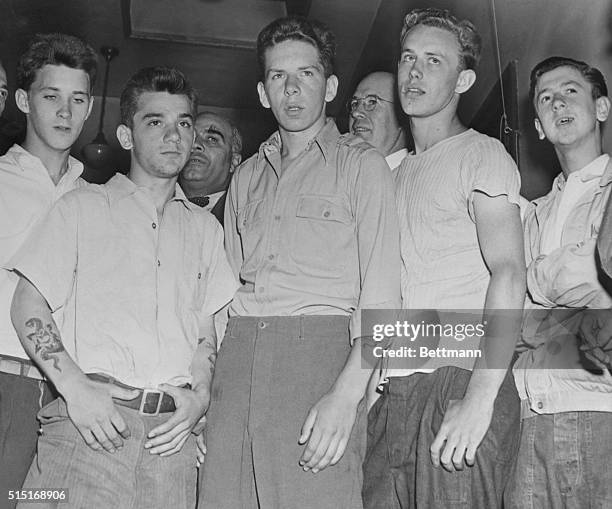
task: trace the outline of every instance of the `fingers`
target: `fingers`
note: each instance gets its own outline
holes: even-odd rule
[[[109,452],[114,453],[116,449],[112,442],[107,435],[107,433],[100,424],[96,423],[91,427],[91,431],[97,442],[101,445],[103,449]]]
[[[169,419],[160,425],[151,430],[148,434],[148,438],[152,439],[158,436],[169,432],[183,421],[184,417],[182,413],[176,410]]]
[[[198,434],[196,437],[196,442],[197,450],[196,448],[197,458],[197,463],[199,467],[204,463],[205,457],[207,450],[203,434]]]
[[[120,434],[123,439],[129,439],[131,435],[129,428],[123,419],[123,418],[119,412],[115,412],[111,417],[110,421],[116,431]]]
[[[163,456],[165,453],[177,447],[177,446],[182,439],[191,432],[191,431],[188,421],[181,421],[169,431],[159,435],[153,439],[149,440],[145,443],[145,449],[150,449],[150,454],[159,454]]]
[[[102,449],[102,446],[98,442],[89,428],[84,428],[75,424],[75,426],[81,435],[86,444],[94,451],[98,451]]]
[[[440,467],[440,458],[442,447],[446,440],[446,436],[443,432],[443,428],[441,428],[435,438],[430,447],[430,453],[432,464],[436,467]]]
[[[140,391],[136,389],[132,390],[119,387],[113,384],[102,384],[107,388],[109,393],[111,397],[123,400],[131,400],[136,398],[140,393]]]
[[[170,441],[152,449],[150,451],[151,454],[157,454],[161,457],[166,457],[179,452],[190,435],[190,431],[188,429],[179,433]]]
[[[318,427],[312,426],[310,429],[308,436],[309,436],[305,449],[299,461],[300,466],[302,466],[305,471],[310,469],[312,465],[311,466],[310,462],[313,456],[317,451],[323,438]]]

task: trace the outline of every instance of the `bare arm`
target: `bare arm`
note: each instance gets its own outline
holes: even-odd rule
[[[26,352],[52,382],[66,401],[69,416],[87,444],[94,450],[105,449],[111,452],[122,445],[122,439],[129,438],[130,432],[114,404],[112,398],[132,399],[138,395],[135,391],[130,391],[108,384],[102,384],[89,380],[66,351],[46,300],[34,286],[26,279],[21,277],[14,295],[11,310],[11,318],[20,340]]]
[[[443,423],[430,449],[433,465],[441,464],[448,470],[463,468],[464,460],[469,466],[474,463],[476,451],[489,427],[497,393],[506,374],[520,331],[523,304],[525,296],[525,268],[522,230],[518,207],[508,202],[506,196],[490,197],[478,192],[474,195],[474,208],[480,249],[491,275],[486,297],[484,318],[487,322],[486,336],[481,344],[484,356],[476,362],[464,399],[451,402],[444,417]]]

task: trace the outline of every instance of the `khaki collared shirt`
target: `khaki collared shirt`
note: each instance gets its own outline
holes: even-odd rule
[[[57,319],[64,346],[84,372],[102,372],[134,387],[157,387],[159,383],[183,384],[191,381],[190,366],[202,332],[203,319],[219,310],[231,299],[237,284],[224,254],[222,229],[213,216],[187,200],[177,184],[174,198],[165,204],[161,221],[148,189],[137,186],[125,176],[117,174],[105,185],[87,187],[65,195],[51,210],[46,220],[39,225],[11,262],[11,266],[26,276],[44,296]]]
[[[54,184],[41,160],[18,145],[14,145],[4,156],[0,157],[0,267],[7,263],[24,242],[30,232],[45,216],[51,207],[62,195],[76,188],[88,185],[80,176],[83,171],[83,164],[74,158],[69,157],[67,170],[58,183]],[[23,349],[11,322],[10,311],[13,294],[19,278],[16,274],[0,268],[0,354],[27,359],[28,355]]]
[[[232,180],[226,204],[225,221],[226,248],[231,266],[243,282],[230,307],[230,316],[339,315],[352,315],[351,328],[353,338],[359,335],[359,310],[371,308],[397,308],[400,303],[400,269],[398,224],[391,173],[381,155],[369,145],[349,136],[341,136],[333,122],[329,120],[298,158],[286,170],[281,170],[280,136],[276,133],[262,145],[257,153],[240,166]]]

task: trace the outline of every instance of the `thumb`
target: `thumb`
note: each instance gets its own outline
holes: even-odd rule
[[[175,399],[178,397],[180,397],[185,389],[168,384],[159,384],[158,389],[170,395]]]
[[[308,440],[311,434],[316,419],[317,413],[315,409],[311,409],[302,427],[300,436],[297,442],[301,445],[305,444]]]
[[[109,393],[111,397],[123,400],[130,400],[134,399],[139,396],[139,391],[136,389],[127,389],[119,387],[115,385],[111,385],[109,389]]]

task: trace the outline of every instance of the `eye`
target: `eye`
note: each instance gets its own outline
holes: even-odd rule
[[[147,124],[149,126],[157,126],[161,125],[161,121],[156,119],[152,119],[154,120],[150,120]]]
[[[377,105],[378,101],[377,97],[375,96],[366,96],[364,99],[364,106],[367,110],[371,110],[372,109]]]
[[[283,74],[281,73],[274,73],[271,75],[271,79],[274,80],[276,80],[282,78],[283,76]]]
[[[83,104],[85,102],[84,99],[83,99],[79,97],[75,98],[74,97],[73,101],[78,104]]]
[[[543,104],[547,103],[550,99],[550,96],[548,95],[544,95],[540,97],[540,103]]]
[[[429,57],[429,63],[436,65],[441,63],[439,62],[441,62],[439,58],[435,57],[431,56],[433,57]]]
[[[8,91],[3,89],[4,90],[0,90],[0,98],[5,99],[6,99],[8,95]]]
[[[304,70],[302,73],[303,76],[307,77],[311,77],[315,74],[310,70]]]
[[[56,98],[56,96],[52,94],[48,94],[43,96],[43,98],[47,100],[55,100]]]
[[[205,142],[210,145],[216,145],[220,142],[219,141],[216,137],[210,135],[205,137]]]
[[[573,87],[568,87],[566,91],[568,94],[572,94],[577,93],[577,89]]]
[[[407,53],[405,53],[402,57],[402,61],[405,62],[412,62],[416,60],[416,58],[413,54]]]
[[[186,120],[184,120],[179,122],[179,126],[185,128],[190,129],[192,126],[191,122]]]

